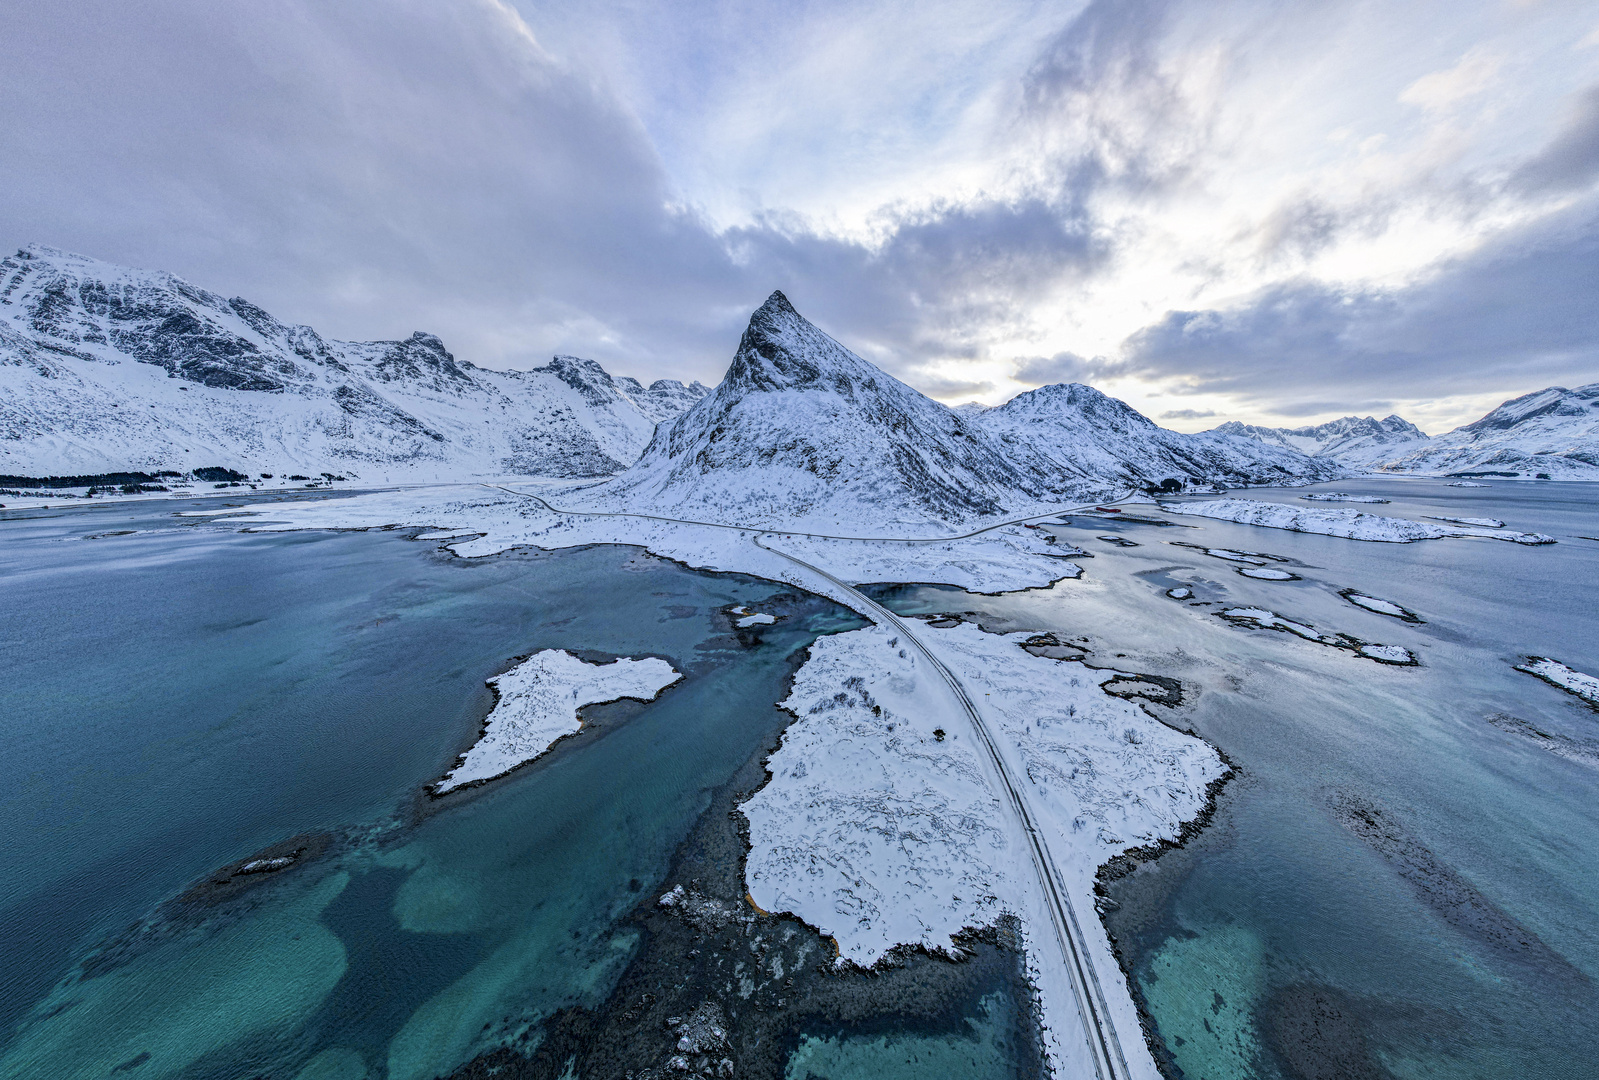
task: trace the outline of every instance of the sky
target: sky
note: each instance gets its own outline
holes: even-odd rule
[[[1342,415],[1399,413],[1437,434],[1533,389],[1599,381],[1599,10],[1586,0],[1416,0],[1403,4],[1332,0],[849,1],[254,0],[250,5],[193,0],[77,0],[69,5],[0,0],[8,69],[0,84],[0,246],[38,243],[175,274],[340,339],[384,339],[437,332],[458,357],[486,367],[530,367],[569,352],[638,378],[720,379],[750,311],[780,287],[802,313],[859,354],[936,399],[996,403],[1046,382],[1087,381],[1179,431],[1232,420],[1292,427]]]

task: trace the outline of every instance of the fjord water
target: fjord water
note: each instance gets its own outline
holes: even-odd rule
[[[1174,1075],[1211,1080],[1248,1077],[1588,1078],[1599,1068],[1599,715],[1574,698],[1513,668],[1528,653],[1599,675],[1599,539],[1599,494],[1594,485],[1491,482],[1487,488],[1452,488],[1437,480],[1369,480],[1315,487],[1390,498],[1389,505],[1299,502],[1306,489],[1238,492],[1239,496],[1408,516],[1486,516],[1560,540],[1540,548],[1482,539],[1371,543],[1171,515],[1172,528],[1077,516],[1054,532],[1093,553],[1082,579],[998,598],[924,586],[881,589],[881,599],[903,613],[973,610],[992,628],[1050,630],[1088,645],[1091,664],[1180,678],[1190,703],[1178,710],[1152,709],[1219,746],[1237,766],[1209,827],[1189,844],[1110,884],[1106,918]],[[1231,625],[1215,615],[1226,606],[1257,606],[1325,630],[1412,649],[1421,667],[1392,667],[1282,633]],[[1249,580],[1235,564],[1171,542],[1283,555],[1299,582]],[[1357,608],[1338,595],[1345,587],[1395,602],[1426,620],[1419,626]],[[1167,589],[1191,587],[1193,601],[1170,600]]]
[[[400,534],[316,532],[251,536],[230,525],[175,521],[172,503],[17,513],[0,523],[5,607],[0,696],[0,1076],[429,1077],[453,1070],[486,1048],[537,1039],[537,1021],[560,1007],[602,1001],[635,946],[625,914],[658,887],[674,850],[718,785],[770,744],[787,719],[778,709],[795,654],[819,634],[858,626],[856,617],[822,600],[787,597],[789,616],[749,649],[727,632],[726,605],[764,605],[785,589],[753,578],[702,574],[619,547],[462,560]],[[549,647],[665,657],[687,677],[652,704],[608,706],[566,750],[487,786],[431,805],[421,793],[474,738],[491,701],[483,681],[519,656]],[[329,832],[332,855],[263,880],[230,905],[162,904],[208,872],[294,834]]]

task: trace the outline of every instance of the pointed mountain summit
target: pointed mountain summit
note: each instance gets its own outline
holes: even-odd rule
[[[704,516],[731,523],[887,526],[894,522],[965,521],[1023,504],[1059,501],[1070,489],[1052,470],[1029,470],[1003,452],[971,420],[930,399],[856,355],[800,315],[781,292],[775,292],[752,315],[722,384],[668,428],[663,427],[637,464],[604,487],[609,501],[640,501],[690,517]]]

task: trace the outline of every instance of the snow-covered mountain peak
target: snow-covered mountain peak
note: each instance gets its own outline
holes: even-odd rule
[[[1458,431],[1484,434],[1506,430],[1541,417],[1593,417],[1599,409],[1599,382],[1569,390],[1563,387],[1551,387],[1504,402],[1477,421],[1457,429]]]
[[[1035,423],[1060,423],[1073,420],[1110,426],[1113,430],[1142,429],[1158,430],[1158,425],[1125,403],[1085,384],[1077,383],[1050,384],[1019,394],[993,411],[1022,422]]]
[[[636,459],[660,422],[677,417],[707,391],[667,380],[646,389],[634,379],[614,379],[596,362],[566,355],[531,371],[489,371],[455,357],[437,336],[420,330],[401,340],[357,342],[326,340],[311,327],[286,325],[246,299],[224,298],[165,272],[133,269],[35,244],[0,262],[0,471],[24,476],[213,466],[285,474],[328,472],[411,479],[515,474],[607,476]]]
[[[658,435],[637,464],[606,487],[606,498],[681,510],[738,523],[895,521],[907,519],[960,521],[1060,492],[1051,476],[1028,475],[966,419],[861,359],[800,315],[779,291],[753,313],[726,375],[715,390]]]
[[[737,393],[825,387],[851,397],[862,383],[873,388],[877,379],[886,377],[879,369],[855,355],[799,314],[781,291],[774,291],[751,317],[722,385]]]
[[[1291,448],[1310,456],[1328,458],[1353,467],[1370,467],[1412,448],[1412,444],[1426,441],[1428,436],[1412,423],[1397,415],[1391,414],[1382,420],[1371,417],[1346,416],[1320,424],[1293,428],[1273,428],[1230,421],[1212,429],[1213,433],[1249,438],[1271,445]]]
[[[1213,433],[1190,435],[1164,429],[1125,403],[1083,383],[1047,385],[1018,395],[1004,404],[973,416],[974,423],[996,436],[1012,457],[1029,451],[1042,456],[1067,475],[1103,485],[1158,486],[1166,483],[1255,484],[1330,478],[1342,472],[1335,464],[1311,462],[1291,447],[1268,447],[1257,442]]]

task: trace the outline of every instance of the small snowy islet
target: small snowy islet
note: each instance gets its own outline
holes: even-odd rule
[[[1408,622],[1419,623],[1423,621],[1413,612],[1394,602],[1362,593],[1354,589],[1345,589],[1340,591],[1340,596],[1350,603],[1369,611],[1401,619]]]
[[[730,609],[730,614],[734,616],[734,624],[737,628],[746,629],[761,625],[767,625],[774,624],[777,620],[776,616],[767,613],[751,612],[746,606],[740,605]]]
[[[1366,642],[1343,633],[1323,633],[1308,624],[1291,620],[1269,610],[1252,607],[1227,608],[1216,614],[1235,625],[1286,632],[1311,642],[1352,652],[1357,655],[1393,666],[1418,666],[1419,662],[1414,653],[1405,647]]]
[[[1167,512],[1300,532],[1375,542],[1407,543],[1419,540],[1449,537],[1483,537],[1530,545],[1555,544],[1554,538],[1541,534],[1459,525],[1447,528],[1406,519],[1377,516],[1350,509],[1304,508],[1285,504],[1242,499],[1222,499],[1199,502],[1161,504]]]
[[[1431,516],[1432,520],[1442,521],[1447,523],[1494,529],[1501,529],[1505,527],[1505,522],[1497,519],[1482,517],[1467,517]]]
[[[1288,581],[1299,580],[1299,576],[1280,569],[1257,567],[1238,567],[1235,572],[1242,576],[1254,579],[1276,581]]]
[[[1599,678],[1574,669],[1553,659],[1535,656],[1526,658],[1526,663],[1516,665],[1516,670],[1531,674],[1579,698],[1594,708],[1599,709]]]
[[[579,711],[583,706],[630,698],[649,700],[683,677],[665,661],[654,657],[622,658],[608,664],[589,664],[562,649],[543,650],[509,671],[486,681],[499,697],[485,724],[484,733],[462,758],[456,768],[434,786],[434,795],[443,794],[463,785],[496,778],[543,754],[555,741],[580,729]]]

